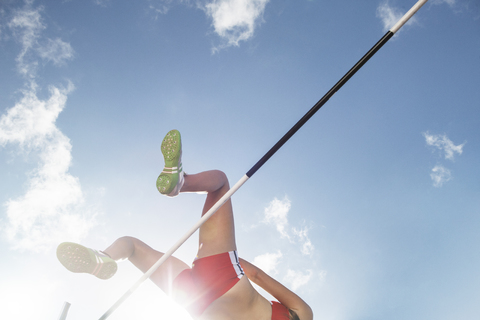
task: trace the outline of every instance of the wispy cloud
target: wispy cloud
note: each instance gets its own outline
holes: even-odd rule
[[[263,17],[266,6],[270,0],[148,0],[150,9],[155,13],[156,17],[160,14],[166,14],[174,4],[184,4],[202,10],[211,21],[211,25],[215,34],[220,37],[220,43],[212,48],[212,52],[215,53],[230,46],[239,46],[240,42],[247,41],[253,37],[256,29],[263,21]],[[96,0],[101,2],[110,0]]]
[[[391,5],[388,0],[378,5],[376,12],[376,16],[381,19],[383,26],[383,31],[385,32],[391,29],[402,17],[406,12],[403,12],[399,9]],[[410,25],[416,22],[416,18],[412,17],[405,25]]]
[[[314,247],[311,241],[308,236],[308,230],[310,230],[306,227],[302,228],[304,229],[299,229],[293,228],[293,233],[299,238],[302,243],[301,252],[305,255],[310,255],[314,252]]]
[[[69,43],[65,42],[58,38],[54,39],[56,40],[47,39],[45,45],[39,46],[37,50],[40,57],[45,60],[50,61],[56,66],[60,66],[65,64],[67,60],[71,60],[74,55],[74,51]]]
[[[459,145],[455,145],[445,134],[441,135],[432,135],[427,132],[423,132],[426,142],[428,146],[432,146],[444,153],[445,159],[454,161],[455,154],[461,155],[462,154],[465,143]]]
[[[294,291],[307,284],[313,280],[317,283],[322,283],[325,281],[327,274],[327,270],[319,270],[309,269],[302,271],[288,269],[285,276],[283,278],[283,282],[288,286]],[[268,253],[258,256],[254,258],[253,263],[255,265],[271,276],[275,276],[279,274],[278,267],[283,256],[282,252],[279,250],[275,253]],[[314,275],[318,275],[318,279],[315,279]]]
[[[163,15],[168,13],[173,4],[178,3],[184,3],[189,4],[191,0],[147,0],[149,3],[149,9],[153,11],[155,14],[157,19],[159,14]]]
[[[433,182],[434,187],[441,187],[445,183],[452,179],[451,171],[441,165],[436,165],[432,170],[430,176]]]
[[[456,4],[456,0],[432,0],[431,4],[441,4],[445,3],[451,6],[454,6]]]
[[[291,202],[287,196],[282,200],[274,198],[264,210],[264,216],[263,223],[273,226],[278,232],[281,238],[288,241],[289,245],[294,247],[293,252],[298,259],[301,252],[301,259],[308,259],[309,269],[295,270],[288,268],[289,263],[279,263],[283,256],[281,249],[274,253],[268,253],[258,256],[254,259],[253,263],[271,275],[275,275],[279,273],[278,267],[283,266],[283,271],[287,274],[283,277],[283,281],[294,291],[307,284],[313,279],[318,282],[319,280],[323,281],[326,275],[326,270],[318,270],[315,266],[317,263],[313,254],[315,249],[313,244],[308,235],[310,229],[308,226],[296,227],[291,227],[288,217],[291,207]],[[320,278],[313,277],[320,271]],[[285,241],[282,247],[285,248]]]
[[[50,97],[47,101],[39,100],[33,90],[24,92],[24,96],[14,107],[9,109],[0,119],[0,145],[17,144],[24,152],[36,154],[40,160],[36,169],[29,173],[29,178],[26,194],[16,199],[10,199],[4,205],[6,212],[7,222],[1,227],[4,234],[14,249],[40,251],[47,249],[52,245],[59,242],[63,239],[73,239],[77,240],[85,236],[88,231],[94,224],[94,216],[82,211],[84,202],[83,193],[78,179],[67,173],[72,162],[70,140],[55,126],[55,122],[60,112],[64,109],[68,94],[74,87],[70,86],[65,89],[51,88]]]
[[[293,243],[300,243],[302,255],[310,255],[314,252],[314,247],[308,235],[309,228],[305,227],[301,228],[291,227],[288,219],[288,215],[291,208],[291,201],[286,197],[282,200],[274,198],[264,210],[264,218],[263,222],[267,224],[273,225],[283,238],[287,239]]]
[[[404,12],[398,8],[390,4],[389,0],[386,0],[378,5],[376,12],[376,16],[381,19],[383,26],[383,31],[385,32],[391,29],[399,20],[406,12]],[[438,5],[443,4],[447,4],[451,7],[454,7],[457,1],[458,0],[431,0],[430,3]],[[411,25],[417,23],[417,19],[414,15],[405,25]]]
[[[18,71],[24,76],[30,79],[35,78],[38,65],[38,57],[44,60],[52,62],[56,65],[61,65],[74,56],[74,51],[69,43],[65,42],[58,38],[54,40],[46,37],[42,37],[42,32],[47,28],[42,17],[43,7],[32,8],[32,1],[26,1],[25,6],[15,11],[12,19],[8,22],[7,26],[11,31],[14,37],[21,45],[21,50],[16,59]]]
[[[0,146],[17,145],[20,151],[28,155],[32,154],[39,160],[37,168],[28,174],[27,189],[24,195],[3,204],[6,211],[6,220],[2,221],[1,230],[4,236],[12,245],[13,249],[39,251],[44,250],[65,239],[80,240],[95,223],[95,213],[88,211],[84,203],[84,197],[79,180],[68,172],[72,162],[71,145],[70,140],[56,127],[56,120],[65,107],[68,95],[75,87],[69,82],[65,88],[50,87],[50,97],[44,100],[38,98],[35,79],[39,59],[50,61],[59,66],[74,55],[69,44],[59,39],[52,40],[42,36],[42,31],[46,28],[41,15],[43,7],[33,8],[31,1],[26,1],[26,5],[21,9],[15,11],[8,25],[14,37],[20,44],[21,48],[16,60],[19,73],[27,79],[27,88],[23,90],[23,97],[0,117]]]
[[[222,39],[223,43],[214,49],[214,51],[231,46],[238,46],[241,41],[245,41],[251,38],[254,34],[255,28],[263,22],[263,16],[265,8],[269,0],[212,0],[205,4],[204,9],[207,15],[212,21],[212,25],[216,34]]]
[[[287,218],[289,211],[291,207],[291,202],[286,196],[283,200],[279,200],[276,198],[270,202],[270,204],[266,207],[264,211],[265,215],[264,222],[274,225],[281,236],[286,238],[290,238],[290,237],[287,231],[288,224],[288,220]]]
[[[105,7],[109,5],[111,1],[112,0],[93,0],[93,3],[100,6]]]
[[[16,10],[15,14],[8,24],[8,26],[12,32],[16,40],[20,42],[22,47],[20,53],[16,59],[19,72],[23,75],[33,78],[35,73],[38,62],[36,61],[29,62],[27,58],[27,54],[35,50],[33,50],[38,44],[38,40],[41,33],[45,28],[45,26],[42,21],[41,13],[43,10],[42,6],[36,9],[32,8],[30,3],[26,1],[26,4],[23,8]]]
[[[296,271],[289,269],[286,276],[284,277],[283,281],[290,286],[293,291],[295,291],[302,286],[306,285],[311,279],[313,275],[313,270],[309,270],[305,273],[298,271]]]
[[[268,274],[273,275],[278,274],[277,266],[279,262],[283,255],[281,251],[279,250],[275,253],[266,253],[262,255],[258,256],[254,258],[253,263],[255,265],[261,269]]]
[[[466,142],[460,145],[456,145],[448,138],[446,134],[439,135],[435,135],[431,134],[427,131],[422,133],[425,139],[427,146],[432,147],[440,151],[441,155],[443,155],[446,160],[454,161],[456,154],[460,156],[463,152],[463,148]],[[430,176],[433,182],[433,187],[442,187],[444,184],[452,179],[452,175],[451,171],[442,165],[438,164],[431,170]]]

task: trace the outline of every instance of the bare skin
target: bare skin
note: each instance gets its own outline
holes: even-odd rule
[[[302,299],[258,268],[245,260],[241,259],[241,263],[246,275],[226,293],[215,301],[207,308],[199,319],[208,320],[270,320],[272,312],[271,304],[254,289],[250,281],[252,281],[267,291],[286,307],[295,311],[301,320],[312,320],[313,316],[311,309]],[[233,210],[231,200],[228,200],[221,208],[200,227],[198,257],[201,258],[230,251],[236,250]],[[122,260],[127,259],[144,273],[165,254],[155,250],[136,238],[128,237],[121,237],[103,251],[115,260]],[[226,176],[222,171],[214,170],[185,176],[185,182],[180,192],[208,192],[202,213],[202,217],[229,189],[229,184]],[[172,282],[183,270],[191,268],[185,263],[174,257],[169,257],[149,278],[166,293],[170,295]]]

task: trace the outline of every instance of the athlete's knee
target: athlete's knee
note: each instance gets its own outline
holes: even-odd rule
[[[219,180],[222,182],[222,186],[227,186],[228,188],[229,184],[228,178],[227,176],[223,171],[219,170],[214,170],[215,174],[217,175]]]
[[[137,240],[139,239],[129,236],[124,236],[119,238],[115,241],[129,243],[133,243],[140,240]]]
[[[121,244],[125,249],[126,252],[128,252],[128,258],[134,254],[138,245],[138,243],[142,243],[141,242],[139,239],[129,236],[123,236],[116,240],[116,242]]]

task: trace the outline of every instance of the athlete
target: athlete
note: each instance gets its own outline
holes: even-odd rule
[[[235,239],[234,220],[231,200],[229,200],[199,228],[199,250],[191,267],[175,257],[170,257],[150,276],[150,280],[187,310],[194,319],[203,320],[313,320],[312,309],[298,296],[254,265],[238,257]],[[97,251],[74,243],[66,242],[59,245],[57,249],[57,258],[71,272],[90,273],[101,279],[110,279],[117,270],[117,261],[127,259],[144,273],[165,254],[155,250],[136,238],[123,237],[118,239],[104,251]],[[207,192],[202,215],[206,213],[229,189],[228,179],[223,172],[216,170],[186,175],[183,170],[181,160],[182,150],[180,133],[176,130],[171,130],[164,139],[161,146],[166,165],[157,180],[157,187],[160,193],[172,197],[182,192]],[[254,282],[278,300],[271,302],[266,299],[255,290],[250,281]]]

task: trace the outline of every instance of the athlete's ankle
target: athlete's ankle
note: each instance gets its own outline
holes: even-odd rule
[[[98,251],[102,254],[103,254],[108,257],[114,260],[116,259],[114,259],[110,256],[111,255],[104,251]]]

